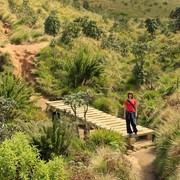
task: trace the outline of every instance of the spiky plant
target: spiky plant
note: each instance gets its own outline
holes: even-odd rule
[[[81,48],[77,54],[65,64],[65,69],[67,73],[67,77],[68,85],[71,87],[76,88],[81,85],[83,86],[92,84],[96,79],[100,78],[104,70],[104,67],[100,56],[96,55],[92,55],[92,52],[87,48]]]
[[[20,78],[16,78],[11,74],[2,74],[2,76],[0,78],[0,87],[1,85],[0,92],[0,96],[3,96],[5,98],[9,98],[15,101],[17,105],[17,107],[21,109],[28,105],[32,104],[33,101],[30,100],[30,98],[33,94],[33,92],[32,88],[28,87],[27,84],[21,81]]]

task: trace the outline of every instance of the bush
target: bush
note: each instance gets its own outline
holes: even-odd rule
[[[4,53],[0,51],[0,72],[2,72],[7,71],[5,72],[9,71],[9,72],[13,70],[13,64],[12,66],[11,55],[10,54],[6,52],[7,53]]]
[[[65,44],[69,44],[74,40],[72,39],[76,38],[80,36],[81,29],[77,23],[73,22],[72,22],[68,24],[64,29],[62,33],[61,41]]]
[[[123,137],[118,133],[114,131],[106,130],[96,130],[92,132],[89,136],[89,142],[88,140],[90,148],[96,149],[94,148],[105,146],[109,146],[114,149],[118,149],[120,152],[124,152],[125,150],[125,143]]]
[[[9,140],[5,140],[0,146],[0,179],[4,179],[4,178],[9,180],[20,179],[31,179],[37,173],[38,175],[41,171],[40,175],[41,174],[38,179],[47,179],[47,169],[40,169],[40,164],[42,164],[41,168],[43,166],[45,165],[41,162],[40,163],[39,154],[36,148],[29,145],[27,138],[28,137],[21,133],[17,133]]]
[[[54,159],[49,161],[47,164],[49,171],[49,180],[63,180],[67,179],[67,176],[65,170],[65,164],[62,158],[61,157],[57,157]]]
[[[103,30],[99,27],[97,26],[97,22],[92,20],[88,20],[90,19],[88,17],[85,17],[81,18],[77,18],[73,21],[79,23],[79,25],[83,28],[82,30],[85,35],[98,40],[100,39],[103,32]]]

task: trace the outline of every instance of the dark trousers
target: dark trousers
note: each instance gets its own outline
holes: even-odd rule
[[[126,111],[126,124],[127,132],[128,134],[132,134],[133,132],[135,133],[139,132],[138,131],[136,127],[136,117],[135,112],[130,112]],[[133,130],[132,132],[131,125],[133,129]]]

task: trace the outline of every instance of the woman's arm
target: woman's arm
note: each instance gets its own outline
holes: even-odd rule
[[[136,101],[135,108],[136,116],[137,118],[138,112],[138,107],[137,109],[138,105]]]

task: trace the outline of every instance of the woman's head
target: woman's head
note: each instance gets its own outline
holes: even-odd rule
[[[133,97],[134,97],[132,92],[129,92],[128,95],[128,99],[133,99]]]

